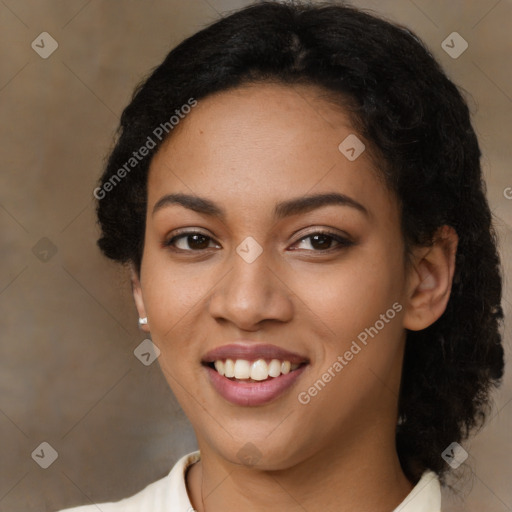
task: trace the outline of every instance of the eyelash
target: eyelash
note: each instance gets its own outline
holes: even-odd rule
[[[323,250],[311,250],[312,252],[319,253],[329,253],[347,248],[355,244],[352,241],[335,233],[325,230],[317,230],[297,240],[293,245],[315,236],[316,235],[322,235],[332,239],[339,244],[336,247]],[[162,247],[167,248],[175,252],[179,252],[200,253],[210,248],[197,250],[189,249],[177,249],[173,244],[179,239],[194,235],[200,235],[210,240],[213,240],[213,238],[199,231],[181,231],[162,243]]]

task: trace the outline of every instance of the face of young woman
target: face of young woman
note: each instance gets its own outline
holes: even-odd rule
[[[158,360],[168,382],[195,429],[200,447],[236,464],[249,460],[264,469],[284,469],[318,454],[355,450],[363,439],[382,439],[384,432],[394,432],[404,338],[403,318],[407,284],[398,203],[375,174],[373,165],[345,114],[319,97],[316,88],[265,84],[235,89],[200,100],[153,159],[148,180],[148,204],[145,242],[137,301],[139,312],[147,316],[152,339],[162,352]],[[207,363],[232,359],[241,382],[221,375]],[[328,193],[332,198],[307,203],[305,199]],[[279,374],[280,369],[286,373],[265,379],[267,370]],[[260,380],[247,381],[251,371]],[[286,360],[294,365],[288,374]]]

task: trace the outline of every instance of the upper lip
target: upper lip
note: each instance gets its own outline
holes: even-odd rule
[[[250,343],[238,342],[221,346],[211,350],[204,355],[202,359],[202,363],[211,363],[217,360],[232,359],[243,359],[247,360],[268,359],[277,359],[283,361],[288,361],[293,364],[300,364],[309,361],[306,357],[277,346],[269,344],[257,344],[253,342]]]

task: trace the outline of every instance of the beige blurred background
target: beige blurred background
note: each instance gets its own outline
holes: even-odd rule
[[[0,66],[0,227],[1,245],[0,288],[0,512],[52,511],[74,505],[122,499],[167,474],[178,457],[197,448],[192,430],[155,364],[144,366],[132,353],[144,338],[137,328],[137,317],[124,270],[102,257],[95,245],[97,236],[92,192],[121,113],[137,83],[181,40],[229,11],[251,3],[243,0],[0,0],[0,39],[2,43]],[[423,0],[352,1],[411,28],[428,44],[451,78],[467,91],[484,155],[483,162],[491,206],[496,218],[506,275],[504,306],[509,319],[511,314],[512,196],[512,39],[512,2],[508,0],[427,1]],[[495,408],[486,426],[477,437],[463,445],[470,455],[458,473],[457,494],[444,491],[444,511],[504,512],[512,510],[512,380],[508,372],[501,390],[495,396]],[[443,40],[456,30],[470,46],[455,60],[440,47]],[[58,49],[44,60],[30,45],[44,31],[57,41]],[[45,441],[59,454],[52,466],[42,469],[31,454]],[[510,358],[511,328],[505,324],[505,345]],[[47,38],[44,52],[51,49]]]

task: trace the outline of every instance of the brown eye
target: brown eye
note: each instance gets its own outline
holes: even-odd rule
[[[332,248],[331,247],[331,245],[333,241],[333,238],[327,235],[322,234],[318,234],[310,237],[312,247],[319,250]]]
[[[197,251],[204,250],[211,247],[210,244],[212,240],[211,237],[198,232],[187,232],[175,236],[171,238],[162,245],[185,251]]]
[[[321,232],[316,232],[300,239],[298,243],[304,242],[306,240],[310,240],[309,244],[314,252],[323,252],[340,249],[353,245],[353,242],[346,238],[334,233],[319,231]],[[332,247],[334,241],[336,245]]]

